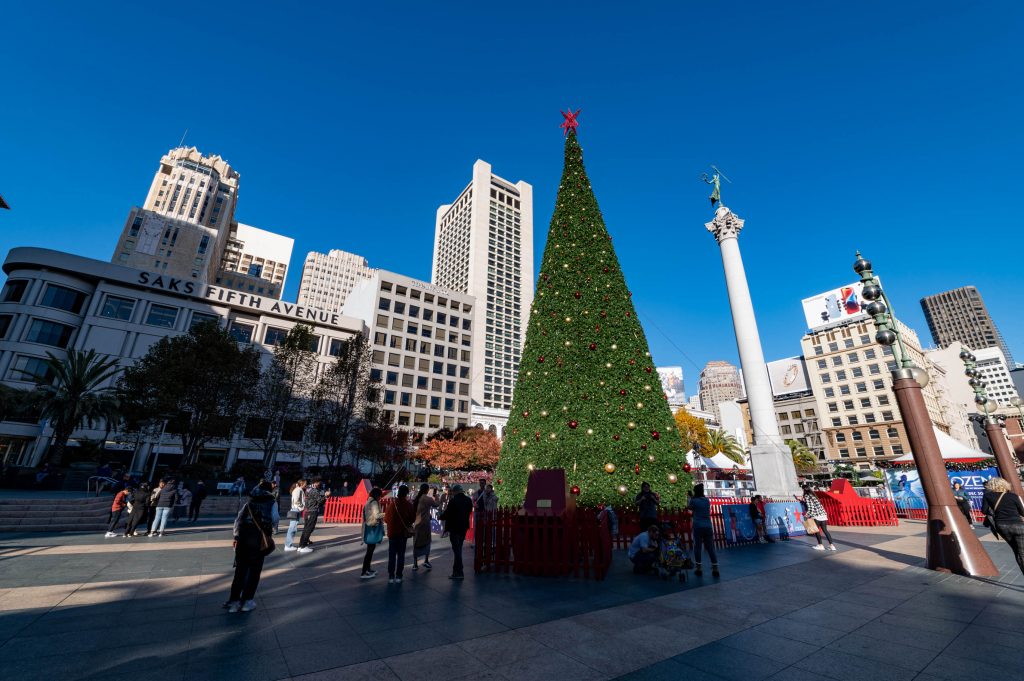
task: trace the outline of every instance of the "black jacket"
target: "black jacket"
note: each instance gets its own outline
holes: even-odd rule
[[[158,508],[166,508],[174,506],[178,498],[177,484],[173,485],[165,485],[161,490],[154,506]]]
[[[269,538],[273,530],[272,517],[272,510],[275,499],[270,493],[261,490],[255,492],[247,504],[243,506],[235,520],[233,531],[234,540],[238,542],[236,549],[236,553],[247,555],[260,555],[261,533]]]
[[[441,519],[445,522],[445,529],[451,534],[464,534],[468,531],[470,524],[470,517],[473,511],[473,503],[464,493],[453,496],[449,501],[447,506],[441,515]]]

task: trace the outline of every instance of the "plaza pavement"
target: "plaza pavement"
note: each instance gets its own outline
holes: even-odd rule
[[[378,547],[377,579],[358,581],[361,549],[355,527],[327,526],[315,533],[317,551],[308,555],[278,552],[269,557],[253,613],[228,615],[221,607],[230,582],[231,558],[229,527],[224,523],[174,528],[166,538],[109,539],[93,534],[0,535],[0,673],[8,679],[142,679],[154,681],[194,679],[396,681],[505,681],[778,679],[797,681],[870,679],[880,681],[1023,677],[1019,640],[1024,633],[1024,582],[1005,544],[986,537],[984,543],[1004,574],[1000,581],[947,576],[920,568],[924,547],[922,523],[904,522],[899,527],[834,529],[840,552],[813,552],[807,539],[721,551],[722,580],[691,578],[687,585],[631,576],[625,555],[617,554],[610,576],[604,583],[469,573],[465,582],[449,582],[450,549],[436,540],[433,572],[407,573],[403,585],[385,583],[386,546]]]

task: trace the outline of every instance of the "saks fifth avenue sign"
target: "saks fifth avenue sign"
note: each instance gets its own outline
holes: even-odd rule
[[[151,272],[138,272],[137,283],[150,288],[196,297],[213,303],[251,309],[255,311],[285,316],[301,321],[346,328],[342,323],[343,316],[339,314],[242,292]]]

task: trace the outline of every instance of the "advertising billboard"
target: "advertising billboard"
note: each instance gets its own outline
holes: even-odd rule
[[[670,406],[680,406],[685,405],[684,383],[682,366],[672,366],[670,367],[658,367],[657,371],[661,382],[662,388],[667,397]]]
[[[801,536],[807,534],[803,525],[803,512],[801,504],[795,500],[791,502],[772,502],[765,504],[764,511],[766,532],[769,539],[778,540],[786,540],[793,536]],[[730,544],[757,541],[757,530],[750,515],[749,504],[726,504],[721,506],[726,541]]]
[[[856,282],[801,300],[807,325],[810,330],[833,325],[837,323],[865,317],[863,310],[864,301],[861,295],[863,287],[863,282]]]
[[[894,500],[898,507],[910,509],[926,509],[927,505],[917,468],[907,468],[905,469],[888,469],[886,473],[887,481],[892,491]],[[984,493],[984,484],[990,479],[998,475],[998,470],[993,467],[978,470],[964,471],[947,470],[950,488],[955,481],[960,483],[964,489],[971,504],[976,509],[980,509],[982,497]]]
[[[770,362],[766,365],[773,394],[775,396],[804,392],[810,390],[806,368],[803,358],[798,356]]]

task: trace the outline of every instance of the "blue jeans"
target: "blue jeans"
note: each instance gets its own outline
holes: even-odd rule
[[[171,507],[159,507],[155,509],[155,517],[152,532],[163,533],[169,515],[171,512]]]
[[[408,539],[406,536],[399,538],[389,538],[388,543],[388,572],[389,578],[402,578],[404,569],[405,557]]]
[[[289,525],[286,533],[285,546],[289,546],[293,545],[294,536],[296,532],[299,521],[298,519],[294,519],[289,521]]]
[[[452,575],[459,577],[464,576],[463,556],[462,555],[465,538],[465,533],[450,533],[449,536],[454,556]]]
[[[693,528],[693,541],[694,561],[699,567],[702,561],[701,550],[702,545],[706,548],[708,556],[713,565],[717,565],[717,556],[714,545],[714,536],[712,528]]]

